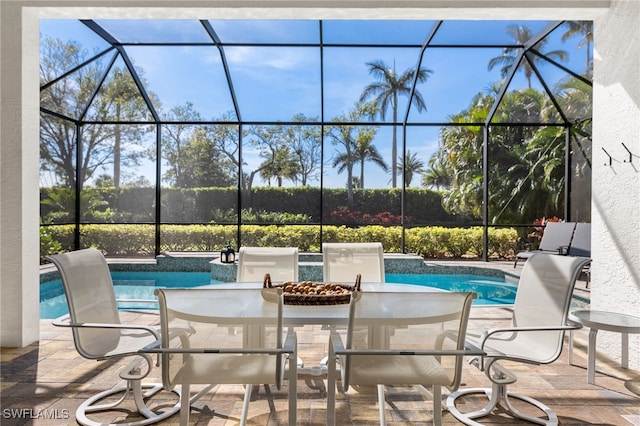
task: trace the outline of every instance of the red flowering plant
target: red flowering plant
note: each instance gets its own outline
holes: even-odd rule
[[[390,225],[400,225],[402,222],[402,215],[394,215],[389,212],[381,212],[373,215],[356,210],[352,211],[346,208],[342,208],[331,212],[331,221],[336,224],[355,225],[365,225],[372,224],[389,226]],[[409,223],[411,221],[411,217],[405,215],[405,223]]]

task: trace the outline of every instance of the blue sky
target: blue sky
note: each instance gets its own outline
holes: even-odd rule
[[[224,47],[243,121],[288,121],[297,113],[321,117],[320,86],[321,55],[319,47],[297,46],[257,46],[239,45]],[[148,90],[156,94],[163,104],[155,106],[164,114],[173,107],[190,101],[205,120],[216,119],[233,108],[218,49],[208,46],[128,46],[127,51],[135,65],[143,69]],[[427,111],[420,114],[412,110],[410,121],[442,122],[467,107],[473,97],[501,79],[499,69],[487,70],[488,60],[500,54],[501,48],[478,47],[459,49],[432,47],[425,54],[421,66],[433,71],[426,84],[418,86],[427,104]],[[326,46],[322,52],[324,80],[324,120],[348,113],[358,99],[364,87],[372,82],[366,63],[380,59],[399,73],[416,66],[419,48],[338,47]],[[429,21],[324,21],[323,43],[385,44],[404,43],[421,44],[435,23]],[[215,20],[210,22],[223,42],[317,43],[319,39],[319,21],[259,21]],[[157,20],[151,21],[102,20],[97,22],[123,42],[209,42],[208,36],[198,21]],[[512,41],[504,30],[512,21],[448,21],[442,25],[433,41],[434,45],[452,44],[493,45]],[[76,40],[90,52],[104,50],[108,45],[77,20],[41,20],[40,35]],[[408,147],[426,163],[438,146],[438,126],[409,130]],[[569,52],[569,61],[563,65],[579,73],[584,69],[586,50],[577,48],[578,38],[562,43],[559,38],[565,29],[559,28],[550,36],[546,50],[562,49]],[[390,163],[391,127],[381,127],[373,144]],[[372,165],[367,165],[366,187],[388,187],[389,177]],[[567,74],[547,63],[541,68],[551,85]],[[344,186],[345,176],[325,175],[325,185]],[[529,27],[534,34],[546,26],[547,21],[519,22]],[[255,169],[261,160],[256,155],[246,155],[247,170]],[[518,73],[510,88],[524,88],[527,84],[522,73]],[[154,165],[148,164],[141,169],[153,181]],[[401,97],[399,119],[403,118],[407,100]],[[539,82],[533,81],[534,88],[543,89]],[[392,120],[390,110],[385,121]]]

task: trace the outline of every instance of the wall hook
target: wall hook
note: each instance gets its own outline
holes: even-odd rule
[[[612,158],[610,154],[602,147],[602,149],[604,152],[609,158],[609,164],[607,165],[612,166]],[[604,165],[606,166],[607,164],[605,163]]]
[[[621,143],[622,145],[628,153],[629,154],[629,158],[628,162],[631,163],[632,163],[632,160],[633,156],[631,152],[628,148],[624,143]],[[626,163],[626,160],[625,161]]]

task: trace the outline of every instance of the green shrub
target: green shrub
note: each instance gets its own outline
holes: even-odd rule
[[[255,210],[251,208],[242,211],[242,219],[243,223],[266,223],[289,224],[309,223],[311,219],[308,215],[300,213],[293,213],[278,211],[271,212],[262,210]]]
[[[320,229],[322,229],[322,242],[356,242],[381,241],[385,252],[401,252],[402,226],[387,227],[376,225],[360,227],[305,225],[242,225],[240,229],[242,246],[287,246],[298,247],[301,252],[320,252]],[[410,228],[405,230],[405,250],[429,258],[444,258],[483,257],[483,227],[461,228],[451,228],[431,226]],[[82,225],[80,229],[80,247],[97,247],[108,256],[136,256],[153,254],[155,247],[155,226],[136,224],[123,225],[100,224],[96,225]],[[236,225],[164,225],[160,226],[161,251],[219,251],[229,243],[235,245],[238,233]],[[41,227],[41,256],[74,249],[74,225],[51,225]],[[494,258],[509,259],[514,257],[518,237],[517,230],[510,228],[489,228],[489,257]]]
[[[492,258],[513,259],[517,252],[518,237],[518,230],[511,228],[498,228],[500,229],[489,228],[489,234],[488,245],[489,257]]]
[[[321,222],[330,223],[332,212],[345,208],[347,199],[346,188],[305,187],[253,187],[250,193],[245,191],[241,195],[243,209],[252,209],[256,212],[280,212],[285,205],[288,213],[309,219],[308,222],[296,216],[295,223]],[[161,187],[160,196],[162,221],[172,223],[233,223],[237,221],[238,189],[234,187],[189,188],[171,188]],[[155,187],[114,187],[102,186],[97,188],[86,188],[82,191],[81,209],[84,220],[119,223],[153,222],[156,217],[157,194]],[[442,197],[439,192],[423,188],[407,188],[405,192],[405,215],[414,225],[427,224],[464,224],[464,219],[447,213],[442,206]],[[398,219],[401,215],[402,189],[361,189],[354,192],[354,203],[351,209],[385,224],[386,215]],[[41,217],[62,223],[73,220],[75,208],[75,192],[69,188],[51,187],[40,187]],[[108,206],[112,210],[107,214],[101,214]],[[277,219],[275,223],[285,223]]]
[[[61,243],[55,239],[51,232],[51,228],[49,227],[40,226],[39,232],[40,240],[40,263],[44,262],[44,256],[51,254],[56,254],[62,252],[63,250]]]
[[[219,251],[229,243],[235,241],[237,235],[235,226],[225,225],[162,225],[160,231],[161,251]]]

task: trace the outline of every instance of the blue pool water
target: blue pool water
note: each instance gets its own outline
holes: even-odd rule
[[[515,298],[516,286],[505,282],[504,279],[474,275],[454,274],[385,274],[385,280],[389,283],[402,283],[433,287],[453,291],[472,291],[477,293],[478,297],[473,304],[512,304]],[[221,282],[210,279],[210,273],[206,272],[112,272],[116,297],[124,299],[140,299],[155,300],[154,288],[196,287]],[[40,284],[40,319],[53,319],[67,313],[68,309],[61,281],[56,280]],[[139,304],[129,305],[120,305],[124,308],[147,308],[153,306],[146,306]]]
[[[505,282],[505,280],[501,278],[483,276],[468,274],[385,274],[385,281],[391,283],[401,283],[432,287],[450,291],[469,291],[477,293],[477,297],[473,305],[510,304],[514,303],[517,287],[515,284]]]
[[[111,272],[116,298],[129,299],[138,299],[155,300],[154,289],[159,288],[194,287],[220,282],[210,279],[210,273],[206,272]],[[54,319],[69,312],[61,281],[54,280],[40,285],[40,319]],[[132,305],[120,304],[124,308],[141,307],[146,307],[140,304]]]

